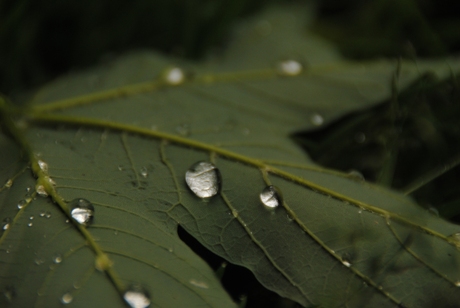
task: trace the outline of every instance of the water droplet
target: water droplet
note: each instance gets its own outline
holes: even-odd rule
[[[48,167],[47,163],[43,162],[45,161],[39,160],[37,162],[41,170],[46,173],[48,172]]]
[[[73,296],[69,293],[64,294],[61,298],[61,302],[64,304],[68,304],[72,302],[73,298]]]
[[[434,207],[429,207],[428,210],[428,212],[434,215],[439,217],[439,211]]]
[[[51,216],[51,213],[47,211],[45,214],[45,216],[48,220]]]
[[[93,218],[94,214],[94,206],[87,200],[82,198],[78,198],[73,200],[69,203],[70,213],[73,219],[80,224],[87,226],[92,223]]]
[[[185,76],[184,72],[181,68],[177,67],[173,67],[166,70],[165,69],[164,76],[165,80],[168,84],[173,85],[178,85],[184,82],[185,78]]]
[[[12,303],[13,299],[16,297],[16,291],[14,287],[12,286],[6,286],[3,292],[3,297],[8,301],[6,302]]]
[[[275,186],[270,185],[272,186],[268,186],[263,189],[259,196],[262,203],[267,209],[274,209],[281,205],[282,203],[282,198],[280,190]]]
[[[40,258],[36,258],[38,259],[34,259],[36,260],[34,261],[36,265],[40,265],[44,263],[44,260]]]
[[[29,224],[28,222],[28,227],[34,226],[33,225],[33,223],[31,221]]]
[[[105,254],[100,254],[102,255],[98,255],[95,260],[95,268],[100,271],[106,271],[110,269],[111,266],[112,268],[113,262],[113,261],[109,259],[109,257]]]
[[[125,168],[121,165],[119,165],[118,168],[119,171],[123,171],[124,169]]]
[[[143,167],[140,169],[140,173],[142,177],[147,178],[148,176],[148,171],[147,167]]]
[[[26,192],[31,192],[32,188],[31,187],[27,187],[26,190]]]
[[[350,267],[351,265],[351,264],[347,259],[343,258],[342,259],[342,264],[346,266],[346,267]]]
[[[13,181],[12,179],[8,179],[4,185],[5,188],[9,188],[13,185]]]
[[[455,284],[456,287],[460,287],[460,281],[456,281]]]
[[[150,299],[147,291],[145,290],[141,287],[137,285],[133,285],[128,288],[125,292],[123,296],[124,299],[128,305],[132,308],[146,308],[150,306]]]
[[[313,114],[310,119],[311,123],[316,126],[320,126],[324,123],[324,119],[321,115],[316,113],[317,114]]]
[[[57,255],[53,256],[53,262],[57,264],[61,263],[62,261],[62,255],[60,254],[55,254]]]
[[[196,279],[190,279],[189,282],[196,287],[204,289],[208,289],[209,287],[205,282],[194,280]]]
[[[354,135],[355,142],[356,141],[358,143],[364,143],[366,139],[366,135],[364,133],[360,132],[359,132]]]
[[[45,211],[41,211],[39,214],[40,217],[44,217],[45,215]]]
[[[34,216],[32,215],[28,218],[31,220],[35,219],[34,218]]]
[[[2,230],[5,231],[9,229],[11,223],[11,219],[9,218],[5,218],[3,221],[2,226]]]
[[[298,75],[302,72],[303,68],[302,64],[300,62],[293,60],[286,60],[278,63],[278,71],[281,75],[290,76],[294,76]]]
[[[43,197],[47,197],[48,195],[48,193],[46,191],[44,186],[40,184],[39,183],[36,187],[36,191],[39,195],[39,196]]]
[[[190,134],[190,126],[187,124],[181,124],[176,127],[177,134],[178,133],[183,136],[189,136]]]
[[[221,181],[220,173],[218,169],[211,163],[201,161],[203,162],[198,162],[191,166],[189,170],[186,172],[185,179],[188,186],[197,197],[201,198],[209,198],[215,195],[219,192]]]
[[[350,170],[347,175],[348,178],[358,182],[362,182],[366,180],[365,179],[363,175],[359,171],[355,170]]]
[[[233,209],[232,208],[231,214],[232,212],[233,217],[237,218],[238,216],[239,215],[237,210]]]
[[[27,203],[27,201],[23,199],[24,200],[20,200],[17,205],[17,207],[19,210],[23,208]]]
[[[460,233],[457,233],[453,234],[447,237],[448,242],[454,245],[459,249],[460,249]]]

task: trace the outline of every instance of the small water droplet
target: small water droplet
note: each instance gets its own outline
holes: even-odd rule
[[[456,281],[455,284],[456,287],[460,287],[460,281]]]
[[[57,254],[53,256],[53,262],[56,264],[58,264],[62,262],[62,256],[61,254]]]
[[[346,267],[350,267],[351,265],[351,263],[346,259],[342,259],[342,264],[346,266]]]
[[[64,294],[61,298],[61,302],[64,304],[68,304],[72,302],[73,298],[73,296],[69,293]]]
[[[359,209],[358,212],[360,215],[362,213],[362,209]]]
[[[324,119],[321,115],[316,113],[317,114],[313,114],[310,118],[311,123],[316,126],[320,126],[324,123]]]
[[[149,307],[151,302],[150,299],[148,292],[143,288],[137,285],[133,285],[128,288],[125,292],[123,296],[124,299],[128,305],[132,308],[145,308]]]
[[[41,170],[46,173],[48,172],[48,167],[47,163],[41,160],[38,160],[37,162]]]
[[[33,223],[31,221],[29,224],[28,222],[28,227],[34,226],[33,225]]]
[[[12,303],[13,299],[16,297],[16,291],[14,287],[12,286],[6,286],[3,292],[3,297],[8,301],[6,302]]]
[[[39,196],[43,197],[47,197],[48,195],[48,193],[46,191],[44,186],[40,184],[39,183],[36,187],[36,192],[37,192]]]
[[[47,211],[46,213],[45,211],[45,216],[48,220],[51,216],[51,213]]]
[[[204,289],[208,289],[209,287],[205,282],[194,280],[196,279],[191,279],[189,280],[190,284],[191,284],[196,287]]]
[[[439,211],[434,207],[429,207],[428,210],[428,212],[434,215],[439,217]]]
[[[460,232],[451,235],[447,237],[448,242],[454,245],[459,249],[460,249]]]
[[[73,200],[69,203],[70,213],[73,219],[80,224],[87,226],[92,223],[93,218],[94,214],[94,206],[87,200],[82,198],[78,198]]]
[[[209,198],[215,195],[219,192],[221,181],[220,173],[218,169],[211,163],[202,161],[194,164],[190,168],[186,173],[185,178],[187,184],[194,194],[200,198]]]
[[[31,220],[35,219],[34,218],[34,216],[32,215],[28,218]]]
[[[181,68],[177,67],[173,67],[166,70],[165,69],[164,76],[165,80],[168,84],[173,85],[178,85],[184,82],[185,78],[185,76],[184,72]]]
[[[350,170],[347,175],[348,178],[358,182],[362,182],[365,181],[363,174],[356,170]]]
[[[181,124],[176,127],[177,134],[178,133],[183,136],[189,136],[190,134],[190,126],[187,124]]]
[[[355,142],[356,141],[358,143],[364,143],[366,140],[366,136],[363,132],[359,132],[354,135]]]
[[[5,231],[9,229],[11,223],[11,219],[9,218],[5,218],[2,223],[2,230]]]
[[[238,211],[234,209],[233,208],[231,212],[233,216],[233,217],[237,218],[238,216]]]
[[[270,185],[270,186],[265,187],[262,191],[259,196],[262,203],[267,209],[271,209],[272,210],[276,208],[282,204],[282,198],[280,190],[275,186]]]
[[[32,188],[31,187],[27,187],[26,190],[26,192],[31,192]]]
[[[39,214],[40,217],[44,217],[45,215],[45,211],[41,211]]]
[[[294,76],[298,75],[302,72],[303,68],[302,64],[300,62],[293,60],[286,60],[278,63],[278,70],[279,74],[287,76]]]
[[[148,171],[147,167],[143,167],[140,169],[140,173],[142,177],[147,178],[148,176]]]
[[[17,207],[19,210],[23,208],[27,203],[27,201],[23,199],[24,200],[20,200],[17,205]]]
[[[36,260],[34,261],[36,265],[40,265],[44,263],[44,260],[40,258],[36,258],[38,259],[34,259]]]
[[[119,171],[123,171],[124,169],[125,168],[121,165],[119,165],[118,168]]]
[[[13,181],[12,179],[8,179],[4,185],[5,188],[9,188],[13,185]]]

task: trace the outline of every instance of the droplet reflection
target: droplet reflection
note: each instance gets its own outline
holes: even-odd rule
[[[135,285],[128,288],[125,292],[123,296],[124,299],[128,305],[132,308],[145,308],[149,307],[151,302],[148,293],[144,289],[139,286]]]
[[[262,203],[267,209],[271,209],[272,210],[276,208],[282,204],[282,199],[280,190],[275,186],[270,185],[270,186],[265,187],[262,191],[259,196]]]
[[[94,206],[87,200],[82,198],[78,198],[73,200],[69,203],[70,213],[73,219],[80,224],[87,226],[92,223],[93,218],[94,214]]]
[[[188,186],[197,197],[201,198],[209,198],[215,195],[219,192],[221,181],[220,173],[218,169],[211,163],[201,161],[203,162],[198,162],[191,166],[189,170],[186,172],[185,179]]]

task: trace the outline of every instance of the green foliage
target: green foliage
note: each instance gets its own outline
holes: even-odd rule
[[[1,131],[0,181],[6,183],[0,190],[0,217],[3,221],[0,243],[0,305],[15,307],[57,307],[67,303],[76,307],[123,307],[125,291],[145,289],[153,307],[238,306],[220,283],[222,268],[216,272],[184,240],[190,235],[209,251],[226,261],[249,269],[265,288],[304,307],[433,307],[440,303],[454,307],[460,299],[460,260],[458,226],[443,220],[420,207],[404,195],[364,181],[356,176],[319,167],[289,138],[295,132],[317,129],[353,111],[368,109],[385,100],[392,101],[390,111],[382,113],[382,123],[396,115],[394,105],[411,106],[405,95],[413,90],[409,85],[419,83],[428,72],[443,81],[460,67],[459,61],[405,62],[382,61],[371,63],[349,63],[341,60],[328,44],[304,30],[303,7],[270,10],[254,20],[249,20],[239,26],[237,37],[222,56],[200,63],[190,62],[149,52],[133,53],[91,70],[73,74],[42,87],[19,108],[5,98],[0,99]],[[221,190],[207,201],[191,192],[185,180],[186,171],[198,161],[212,162],[221,172]],[[259,195],[268,185],[275,185],[281,193],[280,205],[271,212],[262,205]],[[94,220],[86,225],[78,224],[71,206],[89,201],[94,205]],[[293,306],[291,301],[273,300],[280,306]],[[424,84],[439,86],[431,78]]]

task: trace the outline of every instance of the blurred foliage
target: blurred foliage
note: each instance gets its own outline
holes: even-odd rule
[[[395,57],[403,56],[408,58],[421,57],[433,57],[444,56],[460,50],[460,20],[458,10],[458,1],[452,0],[435,1],[431,0],[377,0],[373,1],[359,0],[325,0],[319,2],[319,16],[315,28],[319,34],[334,41],[341,52],[347,57],[358,59],[378,57],[378,56]]]
[[[363,174],[366,180],[384,185],[410,193],[414,189],[413,195],[422,206],[455,222],[460,222],[460,194],[456,184],[460,182],[460,168],[450,168],[460,161],[460,126],[458,122],[460,115],[460,90],[457,75],[445,80],[439,80],[429,73],[422,76],[412,85],[399,94],[395,87],[393,97],[377,107],[348,115],[320,130],[298,134],[294,136],[306,149],[310,156],[322,165],[345,171],[355,170]]]

